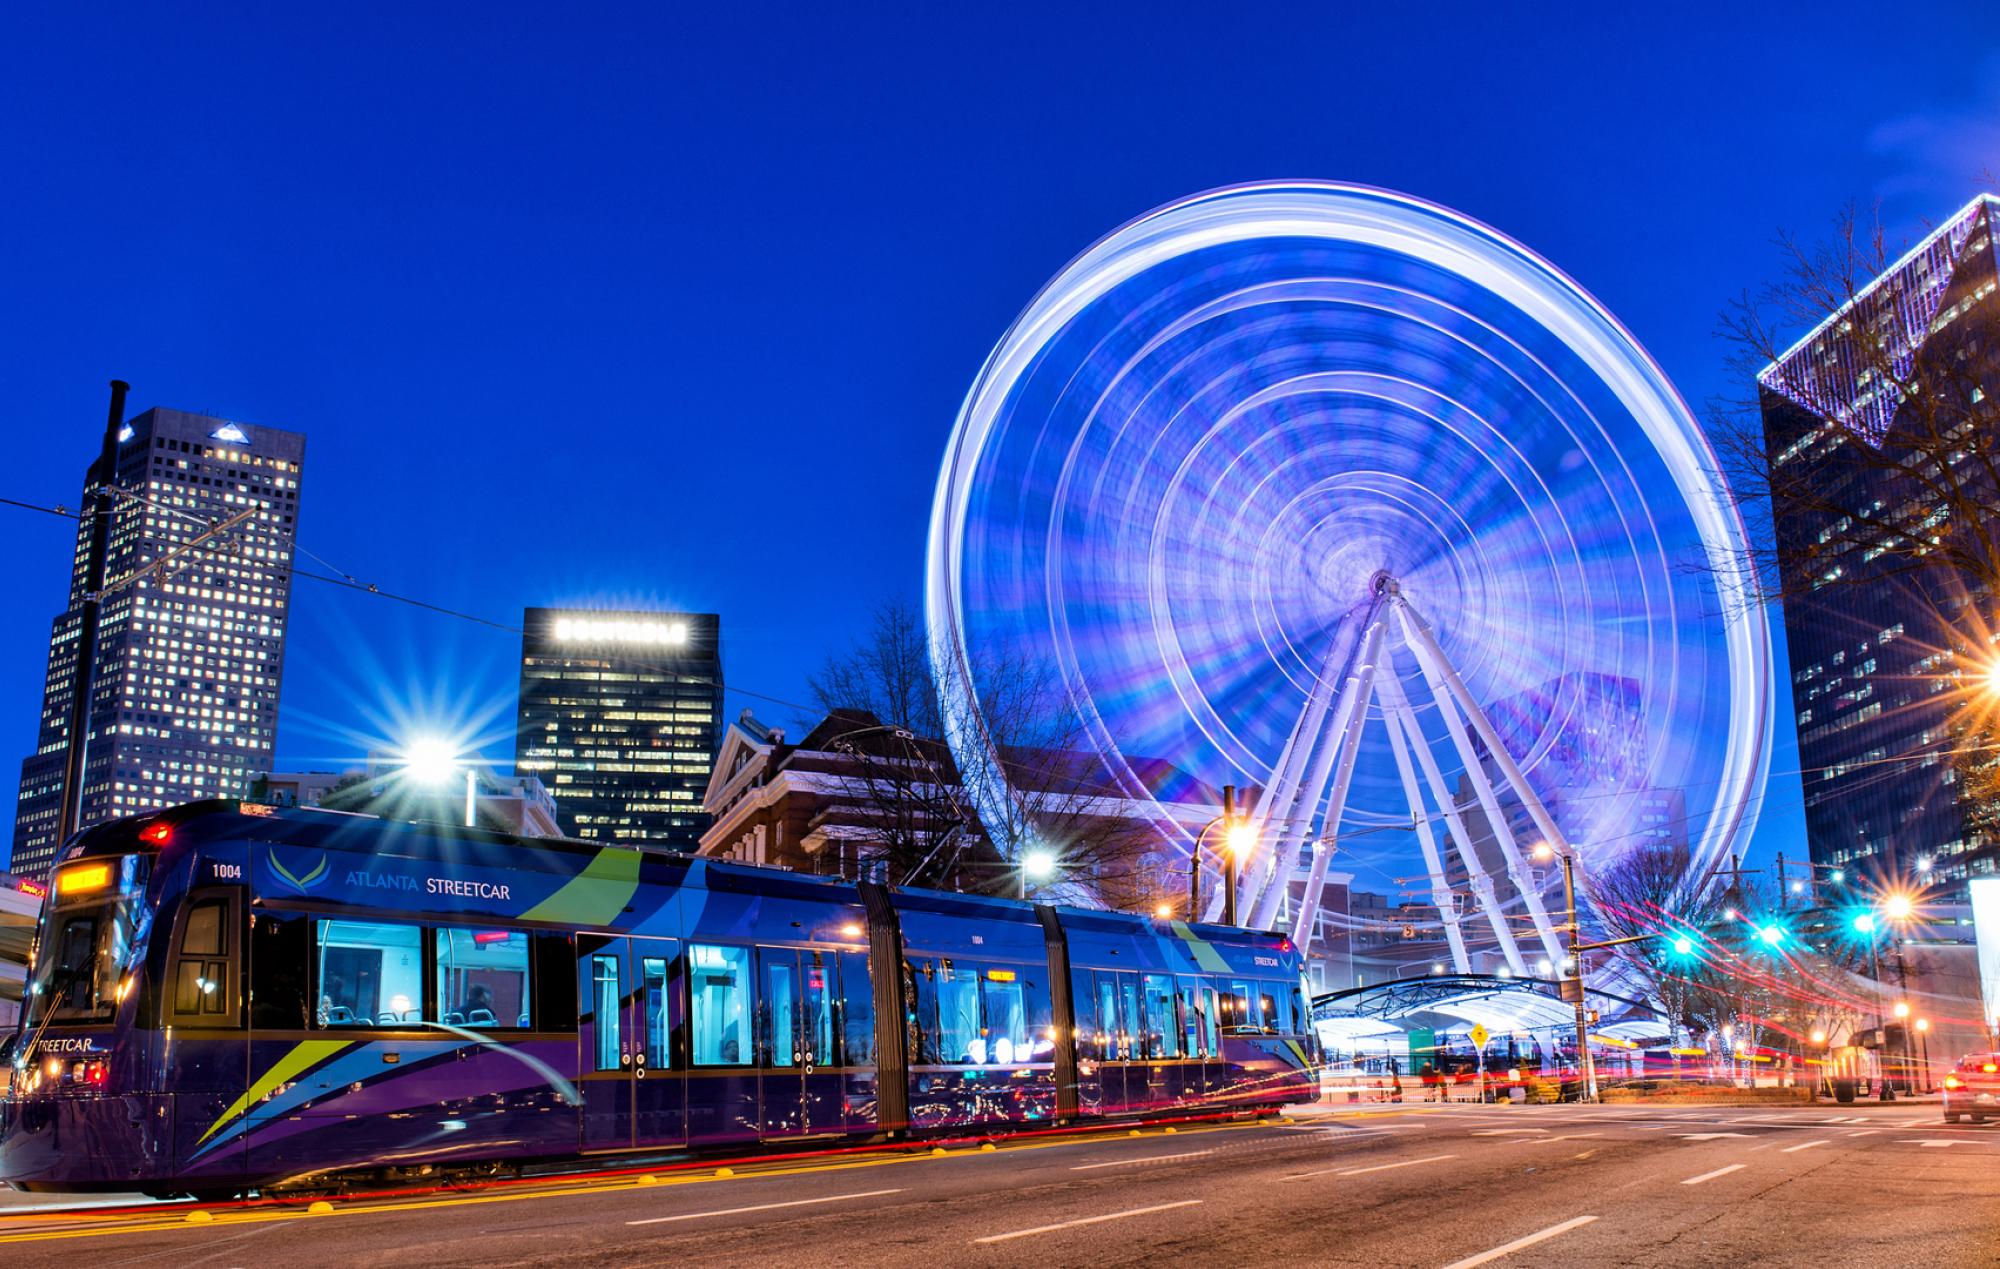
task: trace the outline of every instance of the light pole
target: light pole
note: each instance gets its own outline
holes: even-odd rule
[[[1913,1022],[1921,1043],[1921,1057],[1922,1086],[1919,1091],[1928,1093],[1933,1087],[1932,1073],[1928,1051],[1928,1032],[1930,1028],[1929,1019],[1919,1018]]]
[[[1563,872],[1565,907],[1565,929],[1569,942],[1567,962],[1564,968],[1563,994],[1572,1000],[1574,1012],[1574,1025],[1579,1057],[1580,1102],[1596,1102],[1598,1094],[1594,1063],[1588,1043],[1588,1021],[1584,990],[1583,953],[1649,940],[1656,936],[1649,934],[1634,935],[1587,943],[1581,942],[1574,870],[1575,849],[1573,845],[1559,852],[1546,840],[1537,844],[1531,853],[1537,862],[1546,862],[1551,856],[1559,854]]]
[[[1255,846],[1256,830],[1247,820],[1238,816],[1235,804],[1235,786],[1228,785],[1223,788],[1223,813],[1205,825],[1197,835],[1191,851],[1190,868],[1189,921],[1198,921],[1202,848],[1207,835],[1220,825],[1224,828],[1223,870],[1225,887],[1223,920],[1226,925],[1236,925],[1237,873],[1240,857]]]

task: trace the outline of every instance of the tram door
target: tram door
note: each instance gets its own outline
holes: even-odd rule
[[[674,1048],[675,1037],[683,1032],[681,994],[676,989],[678,941],[644,937],[580,935],[578,941],[580,1075],[578,1088],[583,1098],[583,1148],[589,1151],[677,1145],[686,1143],[685,1083]]]
[[[767,1138],[842,1132],[845,1127],[842,1074],[839,1068],[834,1019],[839,993],[836,955],[808,950],[760,948],[758,952],[760,980],[760,1037],[761,1059],[760,1098],[761,1134]]]

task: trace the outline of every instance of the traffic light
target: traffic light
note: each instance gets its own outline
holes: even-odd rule
[[[1871,935],[1876,932],[1878,925],[1877,920],[1873,912],[1864,910],[1854,915],[1851,919],[1851,926],[1858,934]]]
[[[1675,936],[1671,939],[1670,946],[1673,953],[1681,957],[1688,957],[1693,955],[1695,950],[1695,941],[1691,935],[1684,933]]]
[[[1759,941],[1768,947],[1775,948],[1782,946],[1786,938],[1786,932],[1782,926],[1775,923],[1759,926],[1756,931],[1756,935]]]

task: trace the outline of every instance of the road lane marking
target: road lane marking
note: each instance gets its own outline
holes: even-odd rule
[[[1748,1166],[1740,1163],[1731,1165],[1681,1181],[1682,1185],[1697,1185],[1743,1169]]]
[[[1828,1140],[1820,1139],[1785,1148],[1781,1153],[1794,1153],[1829,1144]]]
[[[1710,1132],[1706,1133],[1682,1134],[1680,1139],[1694,1141],[1709,1141],[1726,1138],[1748,1138],[1750,1134],[1744,1134],[1732,1132]]]
[[[1455,1154],[1442,1154],[1413,1160],[1338,1171],[1336,1175],[1347,1176],[1357,1175],[1441,1161],[1456,1157]]]
[[[1469,1269],[1509,1255],[1516,1251],[1532,1246],[1598,1220],[1597,1215],[1585,1215],[1568,1220],[1479,1254],[1459,1260],[1445,1267],[1445,1269]]]
[[[898,1188],[752,1205],[703,1212],[625,1221],[627,1226],[638,1226],[676,1222],[836,1202],[890,1195],[903,1192]]]
[[[1918,1144],[1925,1148],[1940,1148],[1963,1144],[1968,1145],[1975,1145],[1981,1143],[1960,1139],[1899,1139],[1897,1144]]]
[[[1156,1163],[1201,1157],[1213,1154],[1213,1150],[1195,1151],[1171,1154],[1150,1156],[1073,1166],[1070,1170],[1089,1170],[1117,1166],[1132,1166],[1149,1163]]]
[[[1865,1129],[1846,1133],[1845,1136],[1852,1138],[1873,1135],[1881,1130],[1875,1129]]]
[[[1490,1136],[1545,1133],[1550,1130],[1544,1128],[1507,1128],[1503,1129],[1486,1129],[1472,1130],[1471,1135]]]
[[[1201,1204],[1204,1200],[1190,1199],[1068,1221],[974,1239],[974,1244],[988,1244],[1050,1232],[1122,1219]]]

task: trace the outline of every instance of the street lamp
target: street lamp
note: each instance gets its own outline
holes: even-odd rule
[[[1256,848],[1258,834],[1255,825],[1238,814],[1235,802],[1235,786],[1223,786],[1223,813],[1203,826],[1193,844],[1190,858],[1189,921],[1198,920],[1202,848],[1208,834],[1219,826],[1223,828],[1224,924],[1236,925],[1237,875],[1241,861]]]
[[[418,738],[405,746],[402,756],[402,775],[419,784],[436,787],[446,785],[462,767],[464,772],[465,798],[464,825],[470,827],[475,826],[476,769],[471,763],[462,762],[455,745],[443,737],[428,736]]]
[[[1020,861],[1021,898],[1026,898],[1030,879],[1040,884],[1054,875],[1058,862],[1054,853],[1046,849],[1038,848],[1025,852]]]

